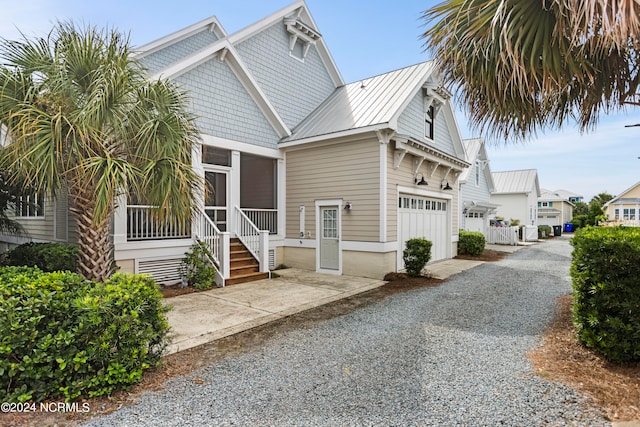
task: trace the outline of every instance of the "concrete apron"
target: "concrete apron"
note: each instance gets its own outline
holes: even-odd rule
[[[280,277],[235,285],[223,288],[215,288],[207,291],[187,294],[167,299],[162,302],[174,308],[166,314],[172,330],[169,336],[171,343],[166,350],[168,354],[184,350],[256,327],[281,318],[382,286],[387,282],[374,279],[350,276],[324,274],[298,269],[291,268],[276,271]],[[483,263],[479,261],[449,259],[426,265],[426,274],[442,280]],[[486,245],[490,249],[512,252],[521,248],[520,246]]]
[[[296,269],[277,270],[278,278],[262,280],[178,296],[164,300],[165,304],[174,307],[167,315],[172,330],[169,336],[171,343],[167,348],[168,355],[231,335],[306,310],[384,285],[384,281],[367,278],[322,274]]]

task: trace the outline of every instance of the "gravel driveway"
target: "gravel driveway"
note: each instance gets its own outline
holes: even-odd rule
[[[538,345],[544,328],[553,317],[556,297],[570,292],[569,269],[571,247],[566,239],[556,238],[521,250],[496,263],[488,263],[454,276],[438,287],[420,289],[392,296],[378,303],[328,321],[312,329],[290,331],[267,342],[259,349],[227,358],[188,377],[167,382],[164,391],[145,394],[137,404],[84,424],[90,426],[328,426],[374,425],[389,426],[467,425],[472,426],[610,425],[578,393],[560,384],[547,382],[533,373],[525,353]],[[200,385],[192,380],[196,377],[205,381]]]

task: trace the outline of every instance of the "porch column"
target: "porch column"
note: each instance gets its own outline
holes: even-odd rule
[[[234,213],[235,206],[241,209],[240,200],[240,174],[241,170],[240,159],[241,153],[235,150],[231,152],[231,165],[229,189],[227,210],[228,214],[227,215],[229,224],[229,228],[227,230],[233,235],[230,237],[235,237],[237,225],[236,222],[236,216]]]
[[[116,202],[116,208],[114,212],[113,221],[114,221],[113,226],[113,239],[114,247],[117,248],[118,244],[125,243],[127,242],[127,194],[122,194],[117,197]]]
[[[281,158],[277,160],[277,172],[276,176],[277,184],[277,205],[276,207],[277,211],[277,234],[284,236],[286,235],[286,166],[285,159]]]

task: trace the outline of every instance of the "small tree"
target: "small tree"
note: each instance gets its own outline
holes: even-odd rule
[[[432,242],[423,238],[413,238],[406,241],[406,247],[403,252],[403,258],[407,274],[411,277],[419,277],[424,267],[431,257],[431,252]]]

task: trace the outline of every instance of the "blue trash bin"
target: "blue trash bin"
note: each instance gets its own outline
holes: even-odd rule
[[[573,224],[571,223],[565,223],[564,226],[564,232],[573,232]]]

